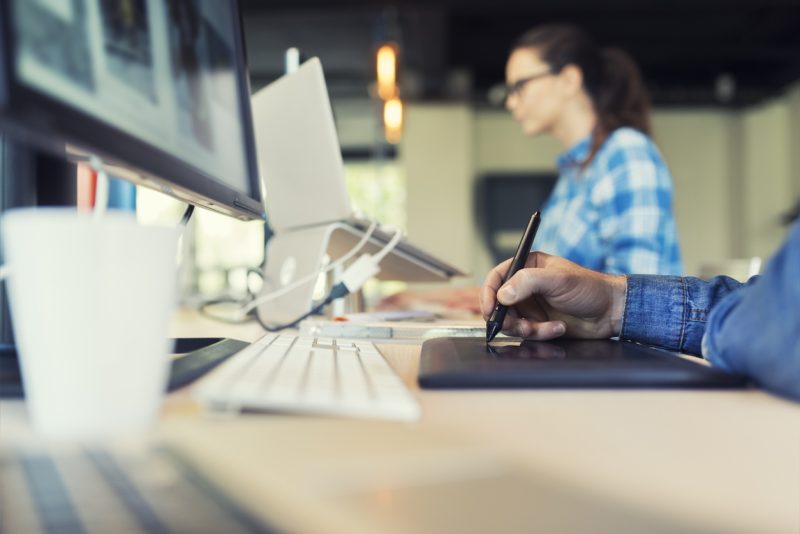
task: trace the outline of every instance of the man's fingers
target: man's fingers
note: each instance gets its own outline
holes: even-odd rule
[[[498,265],[489,272],[482,287],[480,295],[480,307],[484,318],[488,318],[498,300],[505,305],[511,305],[525,299],[530,293],[533,282],[524,280],[522,286],[517,280],[521,278],[526,279],[532,272],[543,273],[543,268],[552,257],[547,254],[540,252],[531,252],[526,261],[526,266],[513,276],[509,282],[504,284],[504,280],[512,261],[511,258]],[[506,289],[502,295],[497,293],[500,288]]]
[[[529,268],[521,270],[517,273],[505,284],[501,287],[497,293],[497,299],[505,305],[512,305],[537,295],[550,295],[563,284],[564,278],[561,273],[553,272],[543,269]]]
[[[517,319],[513,325],[513,335],[526,339],[543,341],[557,338],[563,336],[566,331],[565,324],[561,321],[556,321],[536,322],[525,319]]]
[[[494,267],[488,274],[481,289],[479,298],[481,311],[485,319],[487,320],[496,304],[496,294],[498,289],[503,283],[504,278],[512,260],[508,260]]]
[[[541,268],[545,267],[552,257],[552,256],[546,253],[538,251],[532,251],[529,255],[526,261],[526,267],[530,267]]]
[[[496,296],[495,290],[491,289],[483,285],[480,296],[480,301],[481,311],[484,319],[488,320],[491,314],[496,303]]]
[[[490,271],[486,278],[484,285],[496,291],[503,283],[506,274],[512,261],[509,259],[498,265]]]

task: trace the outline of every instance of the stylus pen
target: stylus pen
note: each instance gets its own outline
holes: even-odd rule
[[[528,255],[530,251],[540,223],[540,214],[537,210],[531,217],[526,229],[517,248],[513,259],[504,279],[503,284],[504,284],[525,265]],[[487,323],[486,330],[486,343],[492,341],[502,328],[503,323],[507,312],[507,307],[497,302]]]

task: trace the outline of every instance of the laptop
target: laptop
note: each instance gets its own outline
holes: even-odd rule
[[[268,245],[265,275],[265,291],[273,291],[319,269],[326,254],[332,259],[342,256],[354,247],[369,229],[373,230],[363,252],[376,253],[395,236],[394,232],[355,215],[346,186],[344,165],[321,62],[313,57],[298,68],[257,92],[251,99],[259,170],[264,190],[268,217],[275,234]],[[446,281],[451,277],[465,274],[461,270],[403,239],[381,264],[379,279],[418,282]],[[273,322],[287,320],[309,309],[314,283],[309,283],[287,294],[285,298],[267,302],[259,311],[263,319]]]

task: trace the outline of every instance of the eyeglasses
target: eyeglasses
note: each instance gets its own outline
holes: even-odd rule
[[[519,94],[528,83],[534,80],[545,77],[553,75],[553,72],[549,71],[541,73],[535,74],[518,80],[506,86],[506,100],[512,96]]]

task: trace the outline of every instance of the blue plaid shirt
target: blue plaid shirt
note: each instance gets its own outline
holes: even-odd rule
[[[542,221],[533,248],[565,258],[591,269],[613,273],[659,274],[680,275],[682,270],[676,227],[672,212],[672,181],[671,176],[657,148],[647,135],[628,127],[615,130],[602,145],[589,165],[582,172],[581,164],[589,154],[591,135],[560,155],[558,162],[560,175],[553,192],[542,209]]]

